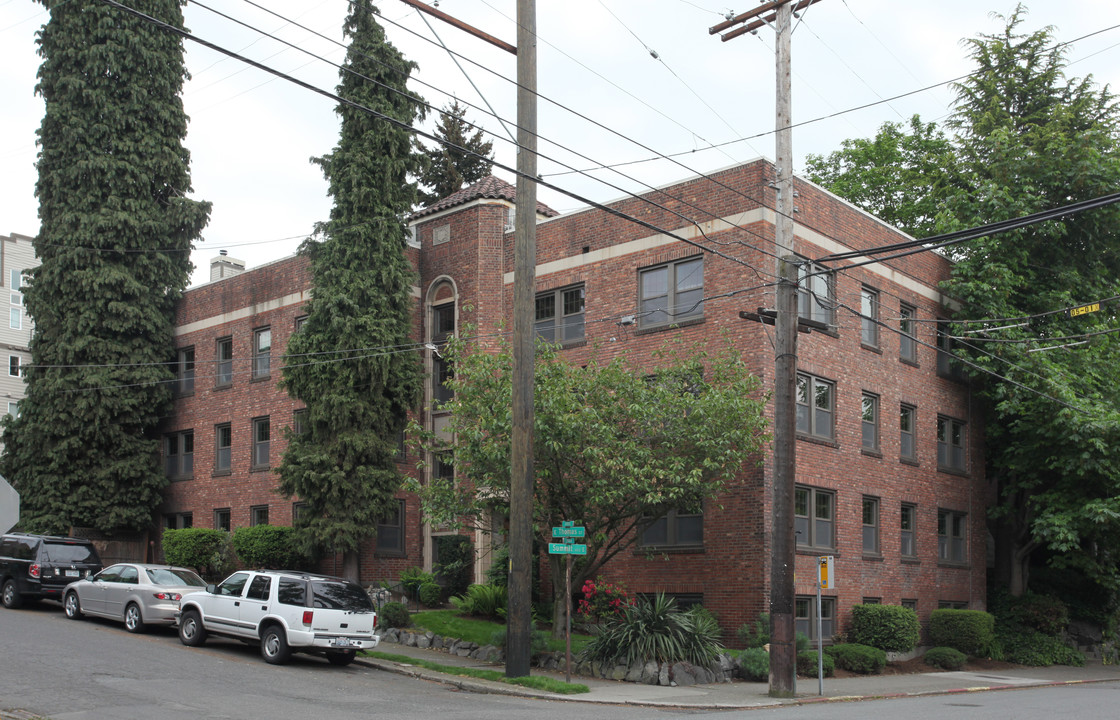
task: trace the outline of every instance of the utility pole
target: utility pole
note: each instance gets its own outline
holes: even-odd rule
[[[711,35],[743,22],[748,24],[722,36],[723,42],[772,22],[776,31],[776,177],[775,232],[777,285],[775,315],[775,408],[770,581],[770,618],[771,626],[769,694],[775,697],[793,697],[796,692],[795,598],[794,575],[795,566],[794,489],[796,474],[796,390],[798,318],[797,309],[798,261],[793,252],[793,195],[791,107],[791,43],[793,0],[772,0],[709,29]],[[800,0],[795,9],[802,9],[820,0]]]
[[[534,333],[536,234],[537,121],[536,104],[536,32],[535,0],[517,0],[518,33],[517,38],[517,135],[518,141],[514,262],[512,429],[509,553],[506,677],[529,676],[531,629],[532,526],[534,486]]]

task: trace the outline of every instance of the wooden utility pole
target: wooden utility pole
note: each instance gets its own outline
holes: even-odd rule
[[[795,597],[794,577],[796,541],[794,531],[794,488],[796,476],[796,388],[798,320],[797,305],[798,261],[793,252],[793,196],[791,105],[791,38],[793,13],[792,0],[774,0],[710,28],[710,34],[718,33],[734,25],[750,21],[745,27],[722,35],[725,41],[772,21],[776,31],[776,174],[775,232],[777,285],[775,316],[775,406],[770,585],[770,696],[790,697],[796,694]],[[800,9],[819,0],[802,0],[796,5]],[[767,13],[771,14],[761,20],[755,19]]]
[[[509,553],[506,677],[529,676],[531,631],[532,526],[534,485],[534,333],[536,234],[537,119],[536,106],[536,33],[535,0],[518,0],[517,73],[517,137],[518,141],[514,262],[512,430]]]

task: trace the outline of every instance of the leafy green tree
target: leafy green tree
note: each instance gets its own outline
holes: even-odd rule
[[[489,175],[492,169],[493,150],[492,141],[484,139],[483,131],[465,120],[466,109],[454,99],[440,114],[435,131],[436,136],[454,146],[443,144],[424,151],[424,168],[418,179],[422,188],[419,194],[421,203],[426,207]]]
[[[1116,319],[1115,310],[1075,317],[1042,313],[1116,295],[1120,286],[1120,212],[1113,206],[972,241],[957,249],[954,273],[945,290],[963,303],[962,316],[974,318],[1034,317],[1027,326],[990,333],[998,342],[971,341],[959,350],[974,364],[1016,382],[989,379],[978,386],[985,406],[989,476],[998,482],[1000,497],[992,516],[1000,577],[1016,596],[1026,590],[1031,559],[1042,548],[1053,564],[1079,569],[1113,590],[1120,590],[1120,466],[1113,450],[1120,438],[1120,388],[1115,334],[1086,337],[1088,345],[1038,352],[1039,347],[1065,344],[1048,338],[1077,337],[1110,329]],[[1015,217],[1111,193],[1120,185],[1117,106],[1111,93],[1088,78],[1066,78],[1065,47],[1056,47],[1052,28],[1022,33],[1024,9],[1019,6],[998,34],[982,35],[967,42],[978,71],[957,86],[958,102],[948,125],[955,131],[960,166],[955,191],[946,201],[947,228],[966,227]]]
[[[191,245],[206,224],[211,205],[186,198],[190,191],[189,154],[182,144],[188,126],[180,96],[185,74],[181,39],[138,18],[94,0],[40,0],[51,14],[38,39],[41,63],[37,91],[45,100],[45,114],[40,128],[37,191],[41,229],[33,244],[42,264],[28,275],[24,306],[35,323],[25,397],[17,419],[6,424],[2,472],[20,490],[23,528],[61,533],[76,525],[108,532],[148,528],[167,479],[159,464],[158,422],[171,408],[173,307],[189,281]],[[173,25],[182,27],[181,0],[150,0],[144,10]]]
[[[843,140],[841,149],[824,156],[809,154],[806,159],[806,173],[810,179],[884,221],[917,238],[935,234],[937,216],[946,193],[950,191],[956,160],[955,147],[935,123],[925,123],[915,114],[907,125],[891,122],[884,123],[874,138]]]
[[[296,528],[304,551],[327,550],[343,553],[345,575],[358,579],[360,544],[375,533],[377,520],[387,515],[403,477],[395,465],[399,432],[404,428],[407,412],[418,403],[420,385],[417,355],[399,350],[410,343],[413,271],[406,258],[407,232],[402,219],[415,201],[415,185],[407,180],[419,167],[408,132],[353,106],[339,104],[342,120],[340,142],[329,155],[313,160],[324,170],[334,202],[329,221],[321,225],[322,241],[309,240],[300,251],[310,258],[314,287],[306,321],[288,344],[283,383],[290,394],[308,404],[303,434],[292,436],[279,469],[281,493],[307,503]],[[418,116],[422,102],[405,90],[408,76],[414,66],[386,39],[370,0],[353,0],[343,29],[350,43],[338,90],[339,96],[410,125]]]
[[[767,437],[763,395],[758,379],[750,375],[731,348],[715,354],[691,352],[676,343],[658,352],[656,368],[633,366],[622,357],[603,363],[592,361],[584,368],[565,361],[554,346],[540,344],[537,350],[535,382],[535,487],[533,527],[542,546],[552,541],[551,528],[571,519],[586,528],[587,555],[573,562],[573,587],[579,587],[618,554],[633,546],[643,528],[672,510],[697,511],[726,485],[735,482],[747,463],[758,460]],[[445,349],[456,368],[448,434],[454,441],[455,479],[434,478],[415,488],[431,521],[495,531],[486,524],[495,511],[508,513],[511,436],[511,350],[505,343],[492,351],[453,340]],[[556,633],[564,628],[564,573],[561,555],[551,555]],[[447,449],[435,435],[424,435],[415,423],[409,430],[422,438],[426,450],[437,452]]]

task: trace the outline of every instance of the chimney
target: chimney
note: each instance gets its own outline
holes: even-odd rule
[[[212,259],[211,262],[210,281],[218,280],[240,274],[245,272],[245,261],[236,259],[229,257],[227,251],[223,249],[219,251],[219,256]]]

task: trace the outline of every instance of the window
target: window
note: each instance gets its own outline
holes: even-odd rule
[[[796,429],[799,433],[829,440],[833,439],[833,409],[834,385],[830,382],[810,375],[798,374],[796,388]]]
[[[900,553],[903,557],[912,558],[917,557],[916,538],[916,506],[912,504],[903,503],[901,507],[900,520]]]
[[[7,414],[15,418],[19,418],[18,401],[8,401],[7,406]]]
[[[433,473],[434,477],[441,480],[450,481],[454,479],[454,472],[453,453],[450,451],[442,451],[434,454],[434,464]]]
[[[10,310],[10,328],[18,330],[22,329],[22,310],[18,307],[12,307]]]
[[[865,393],[862,396],[861,422],[862,436],[862,449],[876,453],[879,449],[879,397],[873,394]]]
[[[584,325],[585,291],[582,285],[538,294],[535,301],[535,329],[537,337],[556,343],[569,343],[584,340]]]
[[[377,529],[377,542],[376,549],[379,554],[404,554],[404,519],[405,501],[398,499],[393,501],[393,510],[387,515],[378,520]]]
[[[193,431],[183,431],[165,436],[165,464],[167,477],[174,479],[190,478],[193,474]]]
[[[176,372],[176,392],[181,395],[189,394],[194,392],[195,372],[195,352],[193,347],[182,348],[177,351]]]
[[[304,408],[293,411],[293,415],[292,430],[293,434],[297,436],[302,435],[309,429],[307,424],[308,420],[309,412],[308,408]]]
[[[965,423],[954,419],[943,417],[937,417],[937,458],[939,468],[944,469],[963,472],[966,468],[965,453]]]
[[[295,318],[294,323],[294,328],[293,333],[300,331],[306,322],[308,317],[307,315],[302,315]]]
[[[308,506],[306,502],[300,501],[292,503],[292,518],[293,526],[298,526],[300,521],[308,512]]]
[[[437,403],[446,403],[453,399],[454,394],[448,383],[454,376],[453,368],[449,360],[442,357],[438,349],[432,353],[432,398]],[[431,336],[433,344],[439,347],[455,334],[455,304],[449,303],[432,307],[432,329]]]
[[[230,508],[220,508],[214,510],[214,522],[213,520],[214,529],[222,530],[228,532],[231,530],[231,512]]]
[[[968,602],[962,601],[954,601],[938,600],[938,609],[957,609],[961,610],[968,609]]]
[[[673,509],[661,517],[649,523],[641,533],[640,545],[648,547],[703,547],[703,514],[686,512],[681,510]]]
[[[279,603],[299,607],[306,607],[306,582],[292,578],[282,577],[279,579],[278,598]]]
[[[232,338],[228,337],[217,340],[216,352],[217,356],[217,363],[216,386],[226,386],[232,384],[233,380],[233,343]]]
[[[266,505],[260,505],[250,507],[250,526],[269,525],[269,507]]]
[[[692,318],[703,317],[703,260],[701,256],[642,270],[639,274],[639,327],[650,327],[680,322]]]
[[[799,265],[798,306],[798,317],[830,325],[833,325],[833,308],[836,306],[832,273],[823,267],[803,260]]]
[[[967,514],[960,512],[945,510],[938,510],[938,554],[939,560],[948,563],[963,564],[967,563]]]
[[[881,604],[881,598],[877,597],[863,597],[860,602],[865,605],[877,605]]]
[[[915,328],[916,308],[903,303],[900,307],[900,359],[912,363],[917,363],[917,346],[915,334]]]
[[[878,325],[879,309],[879,296],[878,291],[865,287],[861,291],[861,343],[865,346],[877,348],[879,344],[879,329]]]
[[[10,301],[13,307],[10,308],[10,329],[22,329],[22,295],[19,291],[22,286],[22,269],[10,269]]]
[[[21,373],[21,357],[17,355],[9,355],[9,375],[13,377],[19,377]]]
[[[917,613],[918,599],[911,599],[903,598],[900,603],[901,607],[909,609]]]
[[[172,513],[164,515],[164,527],[168,529],[185,529],[193,527],[193,513]]]
[[[864,496],[862,502],[862,549],[864,555],[879,555],[879,529],[880,503],[878,498]]]
[[[270,421],[268,417],[254,419],[252,423],[253,435],[251,464],[253,469],[265,469],[269,467],[270,440]]]
[[[949,333],[948,321],[938,319],[936,340],[937,348],[937,374],[941,377],[959,382],[967,382],[968,377],[963,365],[954,355],[954,341]]]
[[[266,601],[268,600],[272,581],[272,577],[267,575],[257,575],[252,581],[246,594],[247,599]]]
[[[900,458],[904,460],[917,461],[915,432],[916,428],[916,408],[906,404],[900,404]]]
[[[22,269],[10,269],[10,290],[13,292],[19,291],[22,286],[23,273]]]
[[[797,546],[803,548],[834,549],[834,516],[835,496],[833,492],[815,488],[796,486],[794,504],[795,510],[795,533]]]
[[[271,344],[271,329],[266,327],[255,330],[253,336],[252,379],[266,378],[270,376]]]
[[[795,632],[804,634],[814,643],[819,643],[822,638],[827,642],[831,642],[831,639],[835,633],[835,598],[821,597],[820,629],[818,634],[817,609],[816,597],[798,596],[795,599]]]
[[[215,472],[219,473],[230,472],[231,468],[232,434],[230,423],[215,425]]]

